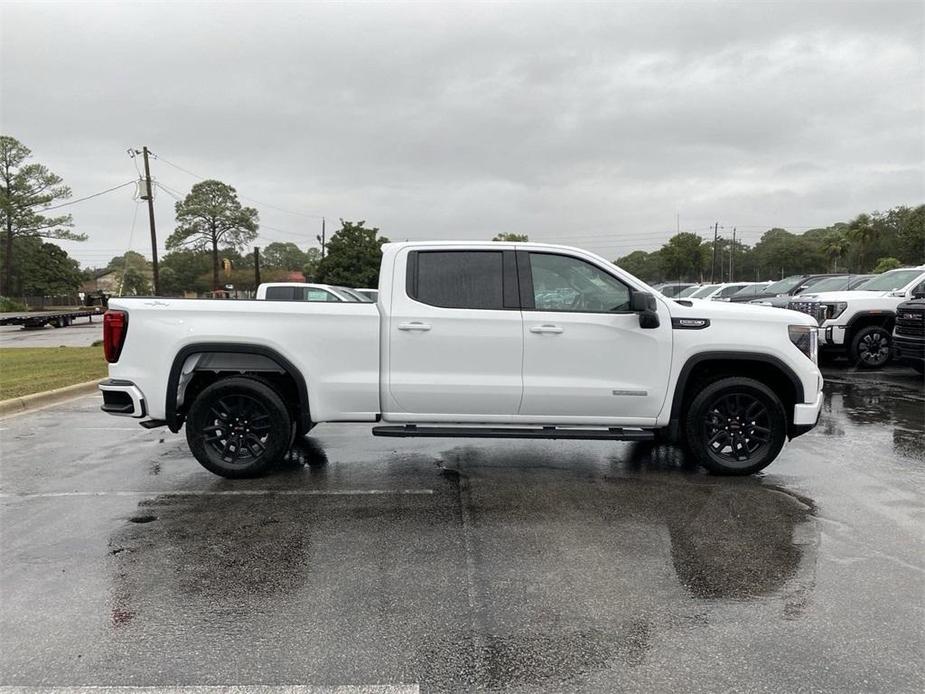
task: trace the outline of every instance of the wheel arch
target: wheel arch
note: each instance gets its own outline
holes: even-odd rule
[[[299,407],[294,413],[300,433],[308,432],[312,428],[307,384],[301,371],[289,360],[277,351],[269,347],[252,344],[208,342],[186,345],[178,351],[173,360],[168,377],[165,408],[165,420],[169,429],[175,433],[181,428],[186,414],[178,405],[178,398],[184,366],[189,358],[198,355],[208,355],[218,359],[204,367],[210,371],[236,374],[276,372],[292,383],[294,393],[293,404]],[[245,357],[235,364],[234,358]],[[184,405],[189,405],[185,399]]]
[[[894,311],[861,311],[854,315],[846,324],[844,342],[847,346],[851,341],[858,330],[871,326],[881,326],[891,334],[895,324],[896,314]]]
[[[682,367],[675,385],[670,415],[669,434],[674,441],[680,439],[682,413],[693,397],[694,386],[705,378],[718,378],[728,376],[744,376],[760,381],[773,390],[785,406],[787,412],[788,432],[793,437],[793,405],[804,401],[804,387],[796,373],[782,360],[772,355],[760,353],[723,351],[709,351],[691,355]]]

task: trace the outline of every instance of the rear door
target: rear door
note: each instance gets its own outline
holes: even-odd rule
[[[659,303],[660,327],[653,329],[641,329],[638,314],[630,310],[630,287],[614,274],[585,259],[556,252],[519,251],[517,259],[521,275],[524,348],[524,392],[519,414],[525,418],[551,418],[563,423],[572,421],[634,424],[648,424],[657,416],[665,399],[671,360],[671,321],[666,309]]]
[[[393,413],[405,413],[409,419],[426,422],[430,415],[438,421],[502,421],[515,415],[520,404],[522,389],[523,332],[517,287],[516,264],[513,250],[439,248],[432,250],[411,250],[399,254],[392,284],[392,296],[388,330],[388,364],[382,364],[388,372],[388,396],[382,405],[389,419],[400,420]]]

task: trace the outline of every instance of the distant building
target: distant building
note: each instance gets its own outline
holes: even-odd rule
[[[93,278],[82,283],[79,290],[83,293],[87,294],[101,291],[107,294],[116,294],[121,280],[121,272],[110,270],[100,270]]]

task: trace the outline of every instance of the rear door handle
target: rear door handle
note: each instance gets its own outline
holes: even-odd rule
[[[398,325],[398,329],[404,331],[427,331],[431,330],[431,325],[421,322],[415,321],[413,322],[403,322]]]
[[[564,329],[562,327],[555,325],[548,324],[546,325],[538,326],[534,326],[530,328],[530,332],[540,334],[560,334],[564,332]]]

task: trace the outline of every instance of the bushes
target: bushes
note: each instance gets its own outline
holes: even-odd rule
[[[9,298],[0,296],[0,312],[13,312],[28,311],[28,306]]]

